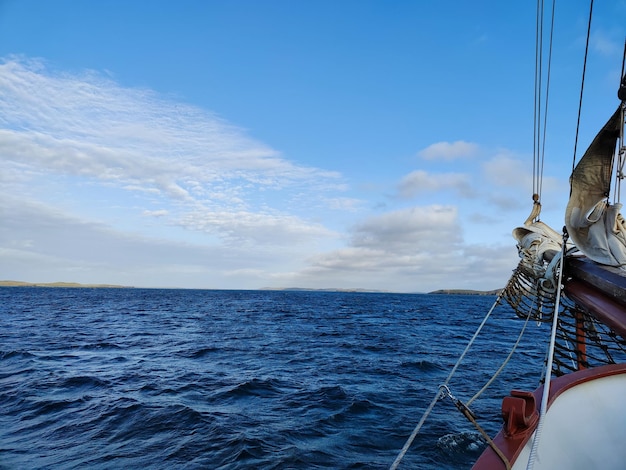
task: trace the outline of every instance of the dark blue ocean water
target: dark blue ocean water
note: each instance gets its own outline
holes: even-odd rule
[[[468,296],[301,292],[59,288],[0,288],[0,469],[138,468],[233,469],[385,468],[389,467],[495,298]],[[439,401],[400,469],[469,469],[483,447],[472,425],[446,400]],[[487,331],[451,382],[452,393],[465,401],[484,384],[505,357],[523,324],[504,306],[487,325]],[[485,429],[493,436],[499,427],[500,398],[512,388],[536,388],[549,328],[532,325],[502,377],[473,407]]]

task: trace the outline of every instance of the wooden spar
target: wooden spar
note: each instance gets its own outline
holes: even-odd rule
[[[583,308],[588,313],[601,322],[605,324],[626,340],[626,271],[611,267],[599,265],[585,258],[570,258],[566,261],[564,287],[565,294]]]

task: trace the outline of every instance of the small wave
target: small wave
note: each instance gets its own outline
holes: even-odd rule
[[[200,359],[215,352],[219,351],[219,348],[215,347],[205,347],[207,348],[202,348],[192,352],[183,353],[182,356],[194,359]]]
[[[338,468],[337,462],[345,461],[336,453],[329,452],[328,448],[323,450],[319,449],[293,447],[282,450],[282,456],[280,464],[267,468],[287,468],[291,469],[296,468]],[[360,468],[352,465],[350,466],[344,466],[344,468]],[[361,468],[372,468],[366,465]]]
[[[37,368],[28,367],[24,367],[18,364],[18,368],[8,368],[4,371],[0,372],[0,380],[10,379],[12,381],[18,382],[21,380],[20,377],[30,375],[37,371]],[[8,383],[3,383],[3,386],[6,387],[10,384]]]
[[[365,351],[372,352],[376,353],[381,351],[385,351],[388,347],[387,345],[377,344],[371,344],[373,345],[368,345],[363,348]]]
[[[438,447],[448,452],[463,454],[469,452],[475,452],[477,453],[481,451],[487,443],[480,433],[472,431],[463,431],[465,432],[447,434],[439,438],[437,442]]]
[[[0,360],[19,359],[31,358],[36,357],[35,355],[30,353],[26,351],[0,351]]]
[[[280,381],[273,378],[265,379],[253,378],[253,379],[233,385],[222,382],[220,388],[212,393],[211,399],[219,401],[226,400],[252,398],[256,397],[269,398],[282,395],[282,385]]]
[[[421,370],[419,371],[429,372],[443,369],[439,364],[426,360],[419,360],[415,361],[408,361],[402,362],[401,367],[406,368],[411,368]]]
[[[55,354],[53,355],[49,354],[47,355],[43,355],[38,357],[40,360],[45,361],[61,361],[77,359],[80,356],[78,356],[74,354]]]
[[[110,350],[121,349],[123,348],[114,343],[104,341],[102,342],[88,344],[81,346],[80,349],[85,350]]]
[[[121,402],[118,407],[112,408],[99,419],[101,426],[101,437],[107,437],[110,442],[117,442],[124,443],[132,439],[142,440],[149,439],[156,441],[168,439],[172,432],[179,432],[185,430],[193,430],[206,420],[202,413],[184,405],[156,406],[151,406],[137,402],[133,403]]]
[[[175,428],[192,429],[205,420],[205,416],[203,413],[185,405],[172,405],[162,409],[161,414],[162,422],[167,423],[170,427]]]
[[[280,384],[278,380],[270,378],[271,379],[263,379],[253,378],[253,379],[239,384],[232,388],[228,393],[233,396],[257,396],[266,397],[280,393]]]
[[[332,330],[334,331],[322,331],[317,334],[318,337],[341,337],[343,333],[336,331]]]
[[[347,411],[352,414],[361,414],[369,412],[375,405],[370,401],[366,399],[362,399],[360,400],[356,400],[351,403]]]
[[[139,391],[143,393],[156,394],[162,393],[161,392],[161,387],[157,384],[153,382],[150,382],[140,387]]]
[[[321,424],[328,423],[333,423],[335,424],[346,421],[353,417],[366,414],[370,412],[374,406],[369,400],[355,400],[343,407],[338,411],[320,421]]]
[[[231,460],[236,462],[240,462],[260,459],[265,455],[273,450],[272,446],[268,445],[265,441],[257,438],[251,438],[244,435],[231,440],[228,444],[233,454]]]
[[[330,402],[343,401],[349,398],[349,396],[342,386],[327,386],[319,389],[315,394],[324,401]]]
[[[67,399],[62,400],[45,400],[34,403],[32,407],[32,414],[30,415],[25,414],[23,418],[27,420],[40,417],[46,415],[65,411],[67,409],[79,403],[83,403],[81,399],[77,400]]]
[[[70,377],[61,382],[60,386],[63,388],[76,388],[80,389],[91,388],[95,388],[106,387],[109,383],[96,377],[90,376],[73,376],[75,377]]]
[[[324,420],[340,419],[349,409],[353,405],[357,408],[360,406],[353,397],[350,397],[346,391],[340,386],[325,386],[312,390],[302,390],[285,396],[283,402],[286,407],[291,408],[297,408],[309,410],[316,410],[315,414],[320,416]],[[332,414],[328,415],[329,410]]]
[[[129,337],[138,337],[155,336],[159,336],[159,334],[157,333],[146,331],[140,331],[138,332],[134,332],[130,334],[129,333]]]

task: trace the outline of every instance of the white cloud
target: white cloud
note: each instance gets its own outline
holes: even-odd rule
[[[352,246],[314,257],[309,267],[300,271],[277,277],[274,285],[298,285],[303,284],[320,288],[338,286],[349,288],[360,288],[383,289],[399,292],[428,292],[438,289],[451,288],[485,290],[503,287],[517,261],[517,254],[513,244],[505,246],[484,246],[480,245],[470,246],[460,244],[433,252],[427,253],[416,250],[411,254],[390,253],[386,250]]]
[[[402,178],[398,186],[398,192],[400,197],[408,199],[424,192],[433,192],[448,189],[454,189],[459,194],[464,197],[474,197],[475,191],[471,188],[468,175],[457,173],[429,173],[423,170],[416,170]]]
[[[314,255],[309,261],[309,266],[298,271],[276,277],[273,282],[291,285],[307,284],[317,287],[341,286],[348,288],[362,287],[376,289],[384,288],[397,291],[427,291],[445,287],[474,288],[498,287],[511,268],[510,262],[506,263],[506,268],[493,273],[486,277],[478,276],[463,276],[464,272],[475,259],[464,245],[456,207],[432,205],[423,207],[419,206],[385,213],[367,218],[352,228],[349,246]],[[502,256],[497,248],[493,248],[490,259],[485,263],[491,265]],[[510,253],[505,253],[504,257],[511,260]]]
[[[66,205],[91,204],[91,212],[99,212],[93,205],[97,201],[82,201],[74,194],[79,186],[87,184],[102,188],[114,187],[131,193],[142,202],[138,205],[139,214],[157,216],[172,224],[179,224],[188,229],[219,234],[230,241],[234,239],[252,242],[279,240],[284,243],[291,234],[299,241],[304,236],[326,236],[328,232],[290,212],[289,200],[297,198],[300,209],[303,204],[325,206],[327,201],[342,201],[335,194],[346,189],[338,173],[294,164],[269,147],[250,138],[240,129],[207,111],[160,96],[149,90],[123,87],[96,72],[72,74],[51,71],[43,61],[13,58],[0,65],[0,160],[12,173],[13,193],[27,193],[32,186],[43,198],[54,192],[49,189],[58,181],[64,188]],[[356,204],[346,197],[342,205]]]
[[[351,244],[358,248],[376,249],[397,255],[403,255],[408,253],[437,251],[441,248],[450,249],[461,240],[456,207],[438,205],[426,207],[414,207],[390,212],[369,218],[354,227]]]
[[[162,210],[157,210],[149,211],[151,210],[146,210],[141,213],[145,216],[152,217],[161,217],[165,216],[169,214],[169,211],[168,211],[164,209],[160,209]]]
[[[276,150],[247,136],[245,132],[213,114],[145,89],[123,87],[97,72],[67,73],[54,71],[42,61],[11,57],[0,64],[0,161],[4,169],[0,174],[0,207],[3,217],[0,238],[0,259],[4,274],[27,280],[62,280],[159,285],[172,274],[166,285],[206,287],[234,287],[224,280],[246,287],[273,272],[288,268],[324,241],[338,236],[309,214],[333,204],[338,210],[356,207],[359,201],[339,195],[347,189],[339,173],[299,165],[284,158]]]
[[[481,180],[485,182],[483,192],[484,198],[496,207],[502,210],[521,209],[528,210],[532,207],[533,175],[528,163],[505,152],[501,152],[489,160],[483,163]],[[548,206],[554,206],[555,201],[565,204],[570,185],[565,178],[557,178],[544,174],[541,184],[542,203],[546,202],[544,209]]]
[[[183,215],[176,223],[184,228],[218,235],[229,244],[236,244],[269,245],[280,246],[286,251],[290,245],[299,244],[305,242],[310,243],[316,239],[335,236],[332,232],[321,225],[307,222],[296,216],[280,214],[260,213],[245,211],[213,211],[200,208]]]
[[[447,142],[440,142],[433,144],[417,153],[422,158],[426,160],[443,160],[448,161],[462,158],[466,158],[475,156],[479,149],[478,145],[473,143],[462,141],[456,141],[451,143]]]
[[[530,171],[528,163],[523,162],[506,154],[500,153],[483,164],[483,170],[484,174],[488,180],[490,186],[522,189],[532,191],[533,186],[532,181],[532,172]]]
[[[363,205],[364,201],[355,198],[339,197],[334,198],[327,198],[326,202],[329,208],[334,210],[351,211],[355,211],[359,209]]]
[[[600,30],[596,30],[591,34],[590,41],[590,45],[592,49],[601,54],[605,56],[613,56],[622,52],[624,44],[607,35],[604,31]]]
[[[249,249],[244,246],[231,245],[226,250],[222,245],[208,242],[192,243],[119,231],[101,223],[82,219],[44,204],[2,198],[0,202],[0,212],[3,218],[0,234],[0,256],[3,278],[10,274],[12,279],[45,282],[68,280],[89,283],[106,283],[145,286],[190,287],[208,288],[249,287],[251,279],[257,283],[259,275],[252,277],[251,272],[268,274],[268,268],[281,270],[292,265],[293,249],[277,250]]]
[[[189,105],[163,98],[148,90],[124,88],[94,72],[74,75],[50,72],[42,62],[23,59],[12,59],[0,65],[0,122],[3,128],[0,141],[3,159],[61,174],[68,174],[114,182],[134,188],[155,188],[169,197],[189,198],[192,181],[205,186],[233,179],[244,180],[252,185],[280,189],[301,183],[311,185],[318,179],[323,186],[339,178],[339,174],[314,168],[298,166],[280,157],[278,152],[246,136],[243,131],[212,114]]]

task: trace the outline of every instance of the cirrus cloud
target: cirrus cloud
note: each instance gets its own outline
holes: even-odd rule
[[[470,142],[462,141],[456,141],[454,142],[440,142],[432,144],[419,152],[418,155],[425,160],[442,160],[449,161],[462,158],[467,158],[475,156],[479,149],[478,145]]]
[[[81,188],[88,186],[117,194],[127,192],[134,200],[137,215],[157,216],[170,226],[214,234],[227,240],[246,240],[251,243],[267,243],[273,239],[285,241],[289,234],[299,240],[304,236],[327,236],[329,232],[321,229],[318,224],[291,212],[293,206],[302,207],[303,201],[311,206],[326,208],[341,200],[337,195],[346,189],[341,176],[335,172],[296,164],[281,156],[280,152],[247,136],[245,132],[213,113],[146,89],[123,87],[108,77],[93,71],[75,73],[57,72],[41,60],[13,57],[0,62],[0,160],[11,173],[12,192],[47,198],[52,193],[67,207],[90,203],[92,207],[82,211],[106,214],[106,210],[95,207],[96,201],[82,201]],[[65,195],[55,190],[63,186]],[[267,235],[272,231],[282,237]]]

